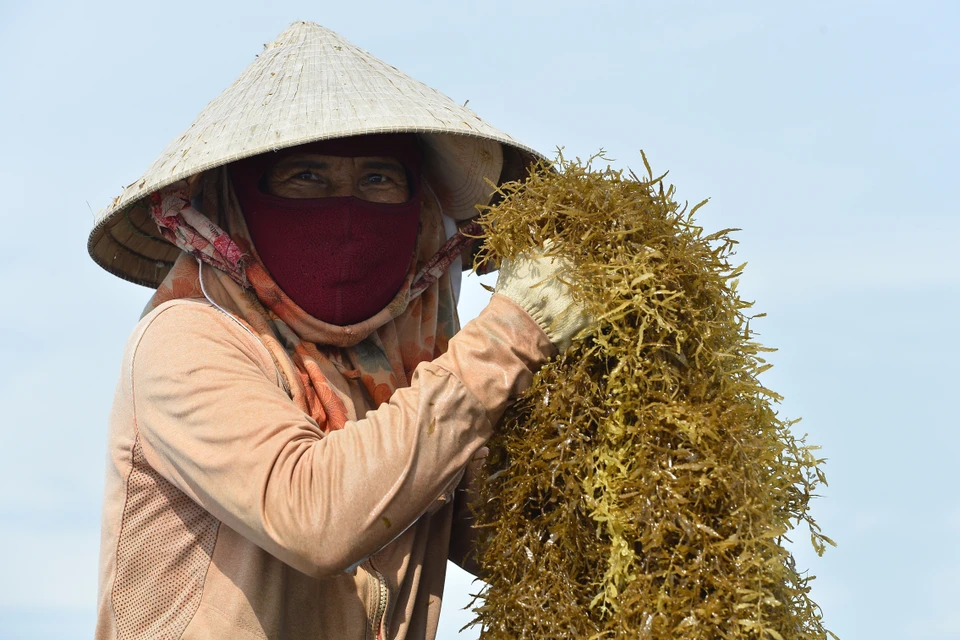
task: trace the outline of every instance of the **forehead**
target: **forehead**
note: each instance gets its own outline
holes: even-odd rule
[[[398,159],[387,156],[364,156],[348,157],[305,152],[296,152],[285,156],[272,163],[271,169],[297,168],[306,167],[317,169],[338,169],[354,167],[364,169],[395,170],[401,171],[405,168]]]

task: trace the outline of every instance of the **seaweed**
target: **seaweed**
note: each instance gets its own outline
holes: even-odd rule
[[[484,640],[530,638],[770,639],[785,640],[836,637],[824,628],[821,609],[810,599],[811,575],[798,571],[785,542],[792,528],[805,524],[818,555],[833,542],[823,534],[808,510],[818,485],[827,483],[815,448],[793,434],[794,421],[782,419],[775,408],[781,397],[761,383],[759,376],[770,367],[751,327],[751,306],[736,291],[744,266],[731,262],[736,245],[731,228],[708,234],[694,220],[702,204],[681,207],[664,175],[655,176],[644,154],[645,177],[611,168],[594,169],[602,153],[586,161],[559,159],[533,166],[525,180],[499,186],[496,204],[484,209],[479,219],[485,241],[478,262],[513,258],[539,246],[568,262],[567,282],[598,322],[569,349],[538,371],[530,388],[508,409],[494,434],[474,505],[479,540],[477,558],[487,584],[474,602],[475,623]]]

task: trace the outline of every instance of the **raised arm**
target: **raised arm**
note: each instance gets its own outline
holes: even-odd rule
[[[157,471],[221,521],[300,571],[317,577],[341,572],[378,550],[412,524],[450,484],[487,439],[510,398],[528,386],[533,373],[555,349],[532,317],[506,297],[495,295],[487,309],[451,340],[448,353],[417,368],[410,387],[398,390],[387,404],[325,437],[318,424],[294,405],[278,385],[266,350],[251,336],[217,310],[202,304],[177,304],[157,312],[135,346],[129,367],[138,433],[146,459]]]

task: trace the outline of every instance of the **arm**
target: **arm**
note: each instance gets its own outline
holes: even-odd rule
[[[298,409],[275,383],[273,370],[260,345],[228,319],[206,305],[174,305],[157,314],[135,348],[130,372],[138,431],[147,461],[161,474],[221,521],[301,572],[318,577],[339,573],[378,550],[415,521],[450,483],[488,437],[510,398],[528,386],[534,372],[555,348],[528,314],[503,296],[495,296],[486,310],[451,340],[448,353],[417,368],[409,388],[398,390],[387,404],[325,437],[317,424]]]

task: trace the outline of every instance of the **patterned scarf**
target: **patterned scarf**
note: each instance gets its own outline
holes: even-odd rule
[[[268,348],[293,401],[327,431],[341,428],[348,418],[345,406],[321,372],[320,363],[330,363],[348,379],[359,379],[375,407],[387,401],[396,389],[407,386],[418,363],[432,360],[446,351],[448,341],[459,328],[453,291],[447,268],[473,240],[474,225],[462,230],[446,241],[439,205],[428,185],[424,184],[420,229],[413,262],[399,293],[385,308],[366,321],[343,327],[325,323],[304,313],[272,280],[256,254],[225,168],[221,167],[167,187],[151,196],[151,213],[164,237],[184,251],[149,302],[145,314],[171,299],[208,298],[203,289],[215,286],[230,299],[230,313]]]

